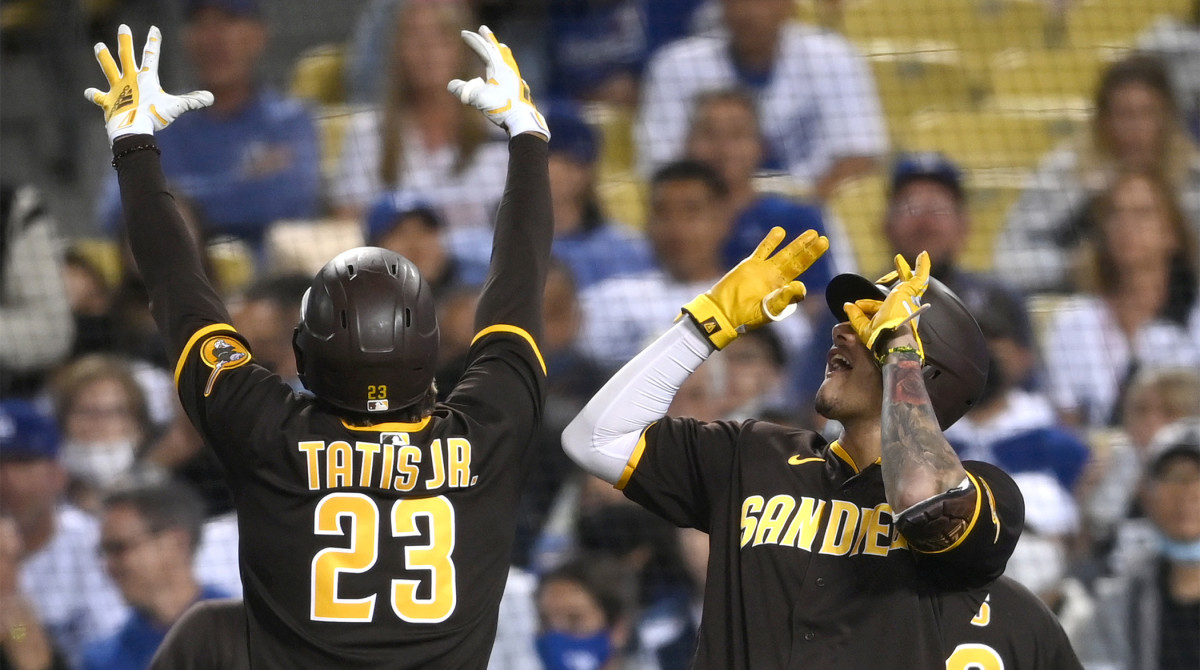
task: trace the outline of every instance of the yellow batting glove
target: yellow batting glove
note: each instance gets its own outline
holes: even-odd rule
[[[123,135],[150,134],[167,126],[186,111],[207,107],[213,103],[213,95],[207,91],[198,91],[176,96],[162,91],[157,70],[162,38],[158,28],[151,27],[143,50],[140,69],[135,63],[131,29],[122,23],[118,32],[118,46],[119,68],[104,42],[93,46],[96,57],[107,79],[110,89],[107,93],[90,87],[84,92],[87,99],[104,109],[107,132],[111,143]]]
[[[783,319],[794,311],[794,305],[804,299],[806,292],[805,286],[797,278],[828,250],[829,240],[813,230],[806,231],[785,247],[772,255],[786,234],[782,228],[774,227],[753,253],[725,275],[710,289],[684,306],[683,311],[693,317],[717,349],[722,349],[743,332],[758,328],[769,322]]]
[[[920,313],[930,306],[921,304],[921,298],[928,286],[931,263],[927,252],[922,251],[917,257],[915,272],[900,254],[895,257],[896,270],[880,279],[880,283],[896,281],[883,301],[867,299],[845,304],[844,308],[850,323],[865,345],[874,352],[881,336],[892,332],[911,321],[919,355],[924,361],[924,353],[917,327]]]
[[[456,79],[450,81],[447,88],[465,104],[471,105],[483,112],[487,118],[507,131],[510,137],[527,132],[537,133],[549,140],[550,132],[544,118],[533,104],[528,85],[521,77],[518,66],[509,47],[499,42],[487,26],[481,26],[478,33],[464,30],[461,34],[465,42],[485,63],[486,80],[477,77],[467,81]]]

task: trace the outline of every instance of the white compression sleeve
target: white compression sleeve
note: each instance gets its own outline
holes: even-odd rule
[[[715,349],[686,316],[620,369],[593,398],[563,432],[562,440],[565,451],[581,468],[613,484],[618,482],[645,429],[664,416],[680,386]]]

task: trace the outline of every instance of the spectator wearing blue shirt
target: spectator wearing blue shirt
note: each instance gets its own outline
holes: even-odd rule
[[[654,266],[650,245],[645,239],[622,224],[609,220],[600,209],[595,187],[595,165],[598,154],[598,144],[595,132],[569,104],[557,104],[548,106],[546,120],[553,133],[549,147],[549,175],[555,227],[552,253],[569,267],[579,290],[583,290],[604,279],[647,271]]]
[[[641,0],[564,0],[552,3],[549,8],[549,37],[548,41],[551,93],[576,100],[601,101],[630,106],[636,104],[641,71],[648,55],[648,29]]]
[[[137,482],[112,490],[106,497],[103,506],[99,549],[106,569],[133,611],[115,635],[90,643],[84,650],[82,670],[145,670],[170,627],[197,601],[228,596],[218,589],[197,583],[193,564],[203,522],[204,506],[198,495],[184,484],[166,482],[151,483]]]
[[[724,264],[730,268],[754,252],[760,242],[773,227],[783,227],[789,240],[811,228],[824,236],[826,232],[820,208],[776,194],[759,192],[755,186],[755,177],[763,160],[766,147],[760,127],[755,99],[751,93],[738,89],[723,89],[702,94],[697,97],[689,130],[686,149],[688,157],[708,164],[720,173],[729,189],[731,205],[735,213],[733,228],[722,250]],[[834,273],[831,255],[827,253],[805,272],[805,285],[810,293],[822,293]],[[821,306],[820,299],[803,304]]]
[[[258,245],[270,224],[276,220],[312,218],[318,216],[321,184],[319,142],[314,120],[302,104],[261,86],[255,71],[267,44],[267,30],[257,0],[187,0],[184,47],[200,86],[214,93],[215,104],[173,123],[171,132],[158,140],[163,152],[163,171],[172,184],[195,202],[210,225],[209,235],[232,235]],[[106,191],[100,215],[107,230],[119,229],[120,205],[114,177]]]

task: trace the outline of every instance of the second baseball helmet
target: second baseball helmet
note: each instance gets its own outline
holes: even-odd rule
[[[300,379],[309,390],[322,399],[342,409],[364,413],[380,413],[400,410],[417,402],[427,394],[434,377],[439,347],[439,331],[431,288],[411,261],[389,250],[373,247],[360,247],[341,253],[327,263],[315,276],[302,301],[301,318],[293,339]]]
[[[975,405],[984,389],[990,355],[986,341],[976,321],[958,297],[939,280],[931,278],[921,301],[931,307],[919,316],[918,330],[925,352],[923,375],[930,398],[941,428],[945,430]],[[826,291],[826,302],[838,321],[848,320],[842,305],[861,299],[884,299],[890,287],[878,285],[857,274],[841,274],[832,279]]]

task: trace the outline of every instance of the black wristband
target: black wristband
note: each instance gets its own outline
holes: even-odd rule
[[[157,154],[161,156],[161,150],[154,144],[138,144],[123,149],[115,154],[111,164],[114,169],[118,167],[118,162],[125,157],[133,153],[144,150],[152,150]]]

